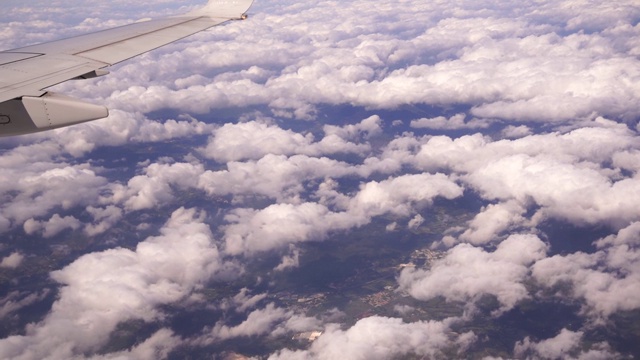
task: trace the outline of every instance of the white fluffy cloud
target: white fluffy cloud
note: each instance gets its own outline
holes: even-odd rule
[[[526,209],[518,203],[514,201],[510,201],[502,203],[489,205],[484,208],[476,215],[474,219],[469,222],[468,227],[459,237],[459,239],[474,244],[484,244],[498,239],[497,236],[511,227],[521,225],[526,221],[523,215]]]
[[[450,130],[468,128],[472,129],[477,128],[485,128],[489,126],[489,122],[481,120],[475,119],[465,122],[466,114],[457,114],[449,118],[443,116],[439,116],[434,118],[423,118],[411,121],[409,125],[413,128],[424,128],[433,129]]]
[[[601,316],[608,316],[618,311],[636,309],[640,307],[640,254],[637,249],[640,239],[640,223],[636,222],[619,231],[617,235],[609,236],[600,240],[596,243],[600,250],[591,254],[580,252],[564,255],[557,255],[541,260],[534,265],[532,273],[534,278],[542,285],[549,287],[562,283],[570,284],[569,293],[574,297],[584,301],[586,312]]]
[[[620,358],[620,354],[612,351],[606,343],[596,343],[586,350],[580,349],[582,337],[585,334],[581,331],[576,332],[564,328],[555,337],[537,342],[533,341],[528,337],[521,341],[517,342],[514,348],[514,355],[518,358],[534,359],[532,358],[555,359],[559,358],[568,359],[613,359]]]
[[[531,350],[539,356],[543,358],[553,358],[566,357],[570,351],[574,349],[578,346],[583,334],[582,332],[574,332],[563,328],[560,333],[554,338],[544,340],[534,344],[527,336],[522,342],[518,342],[515,347],[514,352],[518,357],[523,357],[523,356],[527,350]]]
[[[110,228],[115,224],[123,217],[123,212],[120,208],[110,205],[103,208],[98,208],[90,206],[85,209],[94,218],[94,222],[86,225],[84,231],[87,235],[92,236],[102,233]]]
[[[395,3],[379,2],[375,9],[369,9],[360,1],[344,3],[339,14],[328,15],[335,11],[332,4],[314,3],[302,8],[255,4],[258,15],[240,26],[229,25],[214,32],[189,39],[189,50],[175,51],[170,58],[160,56],[174,48],[169,47],[142,59],[144,67],[126,65],[100,84],[117,92],[101,94],[101,99],[113,107],[149,112],[169,106],[203,114],[215,108],[266,104],[276,110],[287,110],[301,118],[307,118],[316,104],[348,104],[378,108],[393,108],[399,105],[425,103],[438,105],[473,104],[472,115],[487,119],[499,118],[514,121],[572,121],[587,117],[594,113],[631,119],[637,114],[638,88],[635,84],[637,43],[618,41],[621,33],[626,40],[638,36],[638,29],[619,22],[622,18],[630,22],[637,10],[630,0],[617,5],[615,10],[606,9],[606,17],[582,5],[580,13],[591,14],[588,18],[608,30],[597,33],[578,33],[593,26],[569,11],[565,2],[541,4],[519,4],[515,9],[484,2],[484,17],[472,15],[464,1],[451,3],[451,8],[442,9],[441,4]],[[173,77],[170,81],[153,75],[171,68]],[[456,128],[461,125],[448,121],[437,127]],[[213,75],[228,67],[235,67],[234,71],[217,76]],[[260,42],[253,41],[256,34],[265,35]],[[281,26],[281,16],[287,17],[287,26]],[[557,34],[563,32],[576,32],[565,37]],[[486,126],[480,119],[476,126]],[[252,46],[243,46],[248,41],[252,41]]]
[[[124,112],[116,108],[111,110],[108,118],[84,124],[80,126],[68,127],[35,136],[50,137],[52,141],[60,145],[65,151],[74,156],[81,156],[101,146],[122,146],[131,142],[155,142],[211,132],[212,126],[185,115],[183,119],[168,119],[163,122],[153,121],[138,112]]]
[[[300,256],[300,250],[296,248],[292,245],[290,245],[290,249],[289,254],[285,254],[282,258],[280,263],[273,269],[276,271],[282,271],[289,268],[294,268],[299,266]]]
[[[622,177],[619,168],[613,169],[606,165],[639,145],[635,133],[624,126],[600,118],[585,127],[565,133],[557,133],[529,136],[515,140],[505,140],[493,141],[479,134],[452,139],[445,136],[432,137],[423,142],[413,160],[418,168],[446,170],[461,175],[461,179],[488,200],[507,201],[516,200],[520,205],[499,205],[504,209],[513,208],[509,216],[514,220],[522,214],[522,207],[539,207],[537,214],[532,219],[537,222],[549,218],[558,218],[579,224],[590,223],[604,223],[616,226],[624,226],[640,216],[629,194],[637,194],[640,184],[635,177]]]
[[[403,270],[398,280],[401,290],[407,291],[412,296],[421,300],[427,300],[443,295],[447,300],[467,302],[476,300],[485,295],[494,295],[500,303],[500,311],[510,310],[520,301],[530,296],[524,284],[530,275],[530,265],[546,257],[547,245],[534,235],[513,235],[500,243],[494,252],[486,252],[480,248],[474,247],[468,244],[461,244],[449,250],[444,258],[435,262],[429,270],[407,268]]]
[[[112,199],[117,202],[124,202],[125,209],[130,210],[136,210],[152,208],[164,203],[170,202],[173,198],[173,192],[171,186],[183,189],[196,186],[198,176],[204,172],[203,167],[198,164],[194,165],[189,163],[164,164],[154,163],[145,168],[145,174],[136,176],[130,179],[126,186],[119,186],[114,189]]]
[[[358,140],[359,133],[364,133],[367,137],[380,133],[380,117],[374,116],[363,120],[355,125],[347,125],[343,127],[325,125],[324,130],[326,135],[319,141],[315,142],[312,134],[305,135],[281,128],[277,126],[254,121],[235,124],[226,124],[214,131],[214,135],[210,139],[208,145],[202,151],[204,155],[221,162],[226,162],[251,159],[259,159],[268,154],[281,155],[301,154],[314,156],[326,154],[343,153],[353,153],[360,154],[370,150],[369,145],[350,142],[348,140]]]
[[[122,187],[101,174],[104,169],[87,162],[74,162],[69,156],[80,157],[100,146],[121,146],[129,142],[146,142],[166,140],[172,138],[209,132],[211,127],[194,119],[177,121],[171,120],[161,123],[153,122],[139,115],[130,116],[116,110],[111,118],[77,127],[71,127],[34,135],[6,139],[17,144],[0,155],[0,164],[3,169],[0,179],[0,191],[6,199],[0,206],[0,233],[16,227],[23,227],[28,234],[41,230],[46,237],[54,236],[65,228],[77,229],[82,225],[77,218],[53,211],[66,211],[78,207],[96,207],[105,202],[104,194],[116,192]],[[149,196],[145,196],[154,186],[132,178],[126,208],[135,209],[154,206],[157,202],[151,195],[160,196],[162,188]],[[94,235],[103,231],[112,224],[104,223],[89,225],[88,233]],[[164,200],[171,198],[170,192],[165,191]],[[117,203],[118,198],[105,201]]]
[[[309,202],[298,204],[274,204],[260,210],[250,209],[235,209],[225,217],[230,224],[225,228],[226,251],[232,254],[260,252],[282,247],[292,243],[314,240],[323,240],[329,232],[346,230],[369,223],[373,217],[389,213],[400,216],[410,216],[418,208],[428,205],[436,197],[440,196],[451,200],[462,195],[462,189],[454,182],[442,174],[426,174],[406,175],[379,182],[374,181],[362,184],[359,192],[350,198],[346,197],[337,204],[343,211],[333,211],[324,204]]]
[[[130,349],[123,351],[111,353],[104,355],[95,355],[88,358],[92,360],[112,360],[135,359],[142,359],[146,360],[161,359],[167,358],[171,351],[185,342],[177,336],[170,329],[160,329],[146,340]]]
[[[302,155],[296,155],[289,157],[282,155],[273,155],[269,154],[256,161],[238,162],[230,162],[226,164],[227,169],[215,171],[208,170],[199,176],[197,186],[211,195],[224,195],[231,194],[240,196],[245,195],[256,195],[279,199],[287,199],[292,202],[296,202],[304,188],[305,182],[326,177],[339,177],[357,173],[358,169],[348,163],[331,159],[325,157],[319,158]]]
[[[361,359],[387,359],[402,355],[415,354],[422,356],[433,357],[440,356],[443,349],[453,343],[455,339],[450,339],[449,321],[425,321],[410,323],[403,323],[401,319],[374,316],[360,320],[353,326],[346,330],[341,330],[337,325],[329,325],[318,339],[314,341],[308,350],[300,351],[282,350],[268,358],[274,360],[313,359],[334,359],[338,358]],[[466,333],[459,337],[473,337],[472,333]]]
[[[302,332],[317,329],[321,324],[320,319],[298,315],[292,311],[277,307],[272,303],[268,303],[265,308],[252,311],[243,322],[234,326],[229,326],[222,323],[218,323],[209,330],[207,334],[197,341],[200,344],[206,344],[227,339],[241,337],[246,337],[269,334],[271,336],[279,336],[293,332]]]
[[[17,167],[8,169],[4,175],[0,186],[3,192],[16,194],[2,205],[3,216],[17,224],[21,224],[28,219],[35,217],[45,216],[53,209],[59,207],[65,210],[92,203],[97,199],[99,190],[107,184],[107,179],[99,175],[86,164],[77,165],[46,163],[40,163],[31,168],[21,169]]]
[[[262,210],[244,209],[236,209],[226,216],[226,220],[231,223],[225,230],[226,252],[233,254],[260,252],[282,247],[291,243],[312,240],[323,239],[329,230],[336,230],[343,229],[352,225],[339,214],[331,212],[327,207],[314,203],[304,203],[299,205],[283,204],[272,205]]]
[[[202,222],[202,215],[193,210],[179,209],[174,212],[161,231],[161,235],[149,238],[139,244],[134,251],[120,248],[84,255],[68,266],[52,273],[52,277],[63,285],[53,309],[42,322],[30,326],[26,334],[11,336],[0,341],[0,355],[4,358],[26,359],[45,358],[69,358],[75,355],[94,352],[107,341],[110,333],[119,322],[131,319],[154,320],[162,314],[157,305],[174,303],[188,296],[197,285],[210,279],[226,267],[213,241],[209,227]]]
[[[28,219],[23,225],[24,229],[27,234],[32,234],[38,231],[42,231],[42,237],[47,238],[54,236],[62,231],[66,229],[71,229],[75,230],[81,227],[81,222],[73,216],[68,216],[62,217],[58,214],[54,214],[49,220],[45,222],[32,219]]]
[[[13,269],[17,268],[21,264],[24,259],[24,255],[18,252],[14,252],[9,255],[3,258],[0,262],[0,267],[5,268],[9,268]]]

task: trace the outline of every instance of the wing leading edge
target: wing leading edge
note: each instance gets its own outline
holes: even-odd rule
[[[253,0],[210,0],[204,8],[182,15],[140,22],[66,39],[0,52],[0,136],[18,135],[53,129],[102,118],[108,116],[108,110],[104,106],[85,103],[79,100],[45,91],[46,88],[71,79],[84,79],[103,75],[108,73],[104,68],[228,21],[243,19]]]

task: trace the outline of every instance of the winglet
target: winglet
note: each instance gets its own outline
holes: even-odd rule
[[[242,19],[246,18],[245,14],[251,6],[254,0],[210,0],[204,7],[186,14],[192,16],[205,16],[215,18]]]

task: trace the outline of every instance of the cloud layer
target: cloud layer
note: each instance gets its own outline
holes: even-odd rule
[[[632,0],[598,4],[567,0],[512,3],[478,2],[363,1],[295,3],[256,1],[249,21],[229,23],[116,66],[108,76],[91,81],[62,83],[54,90],[111,107],[109,119],[35,135],[0,139],[0,281],[0,317],[12,324],[0,340],[0,357],[17,359],[66,358],[163,358],[183,352],[215,353],[233,349],[233,341],[267,339],[276,345],[303,331],[324,331],[314,343],[264,348],[262,355],[275,359],[383,359],[400,356],[443,357],[489,354],[497,358],[612,358],[630,355],[594,334],[606,324],[616,329],[619,316],[633,316],[638,311],[640,215],[636,201],[640,195],[638,130],[640,7]],[[307,287],[282,288],[282,279],[309,276],[303,271],[321,250],[317,243],[338,249],[330,254],[339,260],[349,246],[381,238],[402,248],[409,240],[440,255],[405,266],[391,285],[392,311],[348,315],[351,306],[335,301],[336,309],[304,307]],[[198,4],[114,3],[88,6],[81,1],[45,5],[36,1],[10,2],[1,18],[0,45],[10,48],[190,9]],[[495,323],[542,303],[576,307],[576,322],[560,324],[554,334],[519,329],[517,338],[501,349],[478,322]],[[109,348],[122,327],[135,321],[149,325],[149,331],[125,347]],[[439,301],[460,313],[436,318],[424,309]],[[188,331],[175,324],[192,313],[207,314]],[[404,247],[396,263],[372,270],[383,272],[416,257]],[[488,299],[496,299],[489,313],[481,312]],[[331,282],[337,294],[349,287]]]

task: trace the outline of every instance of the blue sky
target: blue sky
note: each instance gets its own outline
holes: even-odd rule
[[[34,135],[0,139],[0,207],[0,270],[16,278],[0,298],[0,317],[9,318],[55,292],[55,302],[44,315],[0,343],[0,355],[10,358],[132,357],[153,358],[183,346],[201,346],[228,339],[323,328],[324,334],[306,350],[277,350],[272,359],[332,359],[338,353],[354,358],[381,359],[408,354],[431,356],[453,347],[461,352],[482,341],[472,332],[453,334],[450,327],[473,317],[476,303],[489,294],[497,299],[496,320],[523,302],[549,297],[579,305],[585,328],[564,328],[548,339],[521,338],[507,356],[609,358],[619,355],[610,343],[584,341],[585,333],[619,313],[640,308],[640,271],[637,248],[640,241],[638,108],[640,96],[640,7],[633,0],[598,4],[587,1],[471,2],[376,1],[309,2],[256,1],[248,21],[225,24],[113,67],[110,75],[95,80],[60,84],[53,90],[110,107],[109,119]],[[473,195],[481,204],[468,219],[445,230],[430,246],[446,254],[429,268],[402,270],[396,287],[420,302],[438,298],[464,304],[465,316],[406,323],[400,317],[369,317],[348,328],[331,317],[314,316],[266,303],[266,294],[246,290],[218,305],[234,307],[249,320],[238,325],[218,321],[195,338],[183,338],[166,326],[130,350],[112,354],[95,354],[119,323],[132,319],[159,321],[165,304],[201,305],[197,290],[208,283],[229,281],[263,254],[282,259],[271,271],[295,271],[303,245],[350,232],[375,221],[386,221],[390,238],[420,227],[434,201],[453,202]],[[194,8],[197,2],[113,2],[98,5],[76,0],[72,2],[13,2],[1,16],[0,46],[6,49]],[[24,243],[79,237],[102,244],[51,270],[51,290],[27,291],[19,273],[39,258]],[[548,231],[550,222],[582,229],[599,229],[586,240],[560,237]],[[123,228],[131,230],[123,239],[115,235]],[[185,203],[185,193],[199,198]],[[580,240],[581,247],[565,246]]]

